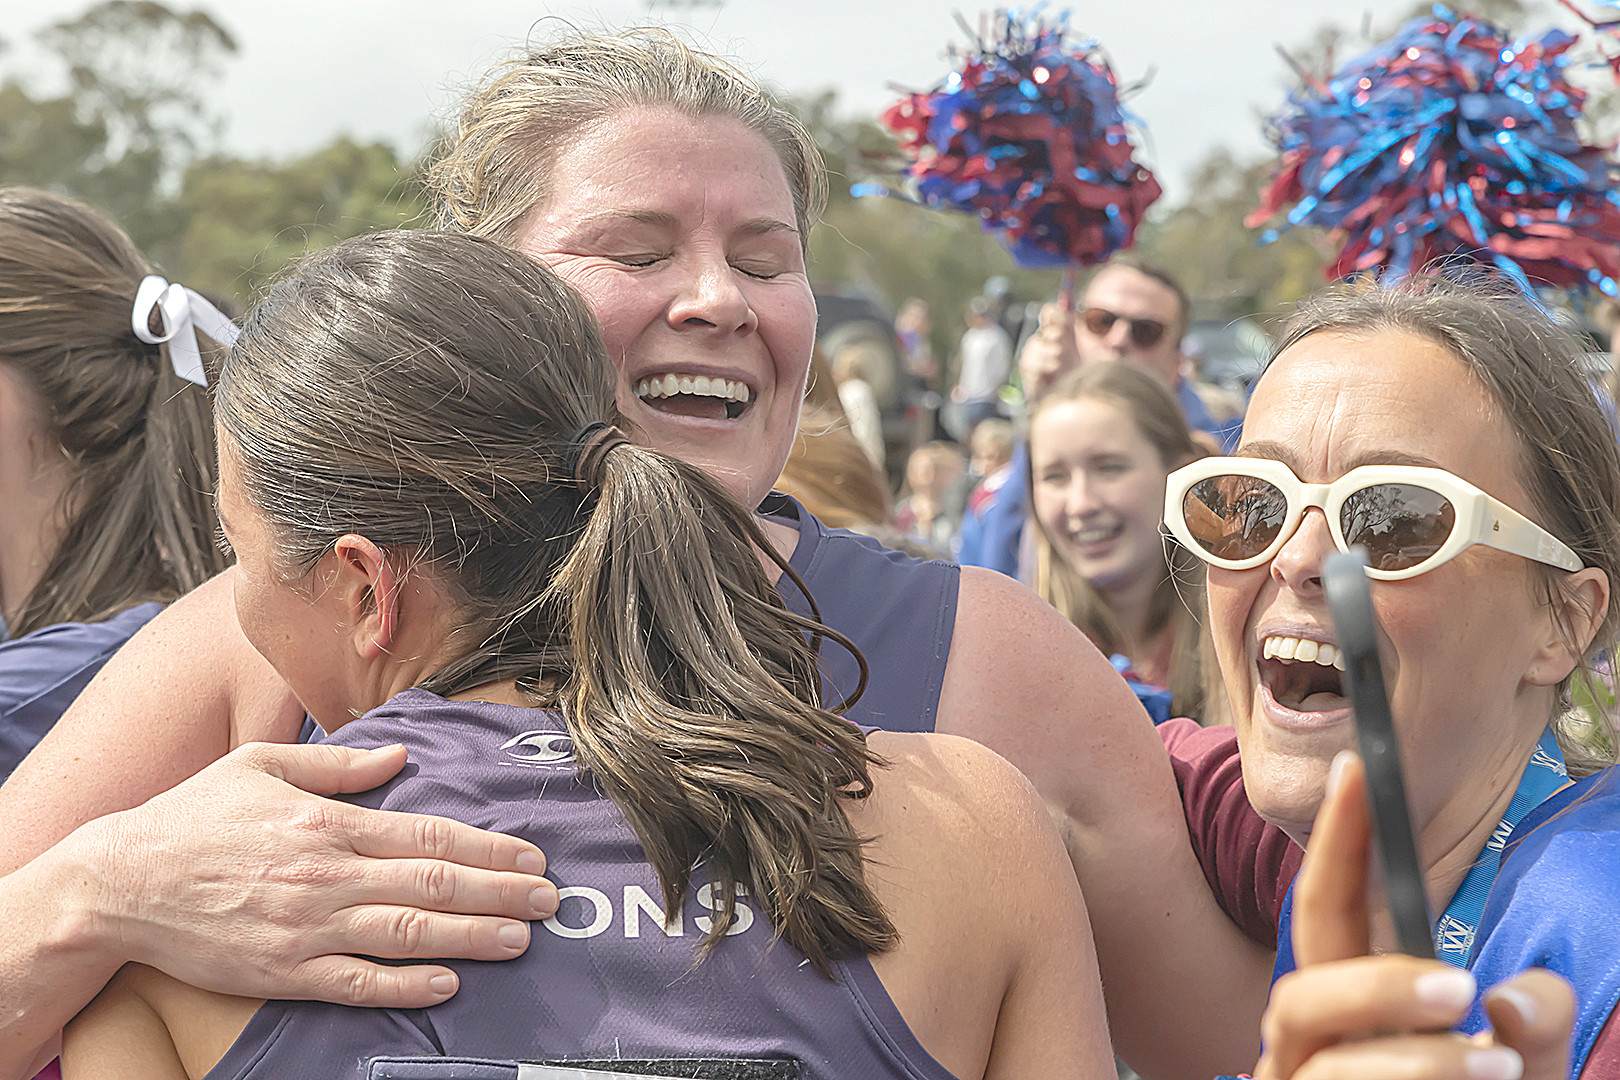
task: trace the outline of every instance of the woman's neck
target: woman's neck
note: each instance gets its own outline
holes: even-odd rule
[[[1478,775],[1468,779],[1428,822],[1419,828],[1416,842],[1432,919],[1439,920],[1508,812],[1535,749],[1539,730],[1527,740],[1517,740]],[[1392,951],[1395,946],[1395,933],[1382,897],[1369,897],[1374,915],[1371,928],[1375,951]]]

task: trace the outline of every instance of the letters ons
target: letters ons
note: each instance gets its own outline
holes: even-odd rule
[[[541,924],[556,936],[571,939],[593,938],[607,932],[617,924],[624,938],[640,938],[644,916],[667,937],[685,936],[684,913],[677,910],[670,919],[655,898],[639,885],[631,884],[623,887],[622,918],[616,920],[612,899],[606,892],[586,886],[568,886],[559,889],[559,910]],[[727,937],[742,933],[753,925],[756,915],[744,901],[746,893],[738,886],[734,922],[726,931]],[[696,905],[712,912],[718,908],[712,883],[705,883],[696,892]],[[698,932],[707,935],[712,925],[711,915],[695,915],[693,921]],[[563,922],[564,906],[569,899],[576,899],[584,903],[569,905],[568,922]]]

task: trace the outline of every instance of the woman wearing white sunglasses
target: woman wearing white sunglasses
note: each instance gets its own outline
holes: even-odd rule
[[[1620,1067],[1620,1023],[1610,1022],[1620,991],[1620,948],[1610,920],[1620,885],[1620,789],[1607,774],[1571,781],[1613,760],[1612,731],[1595,747],[1563,730],[1571,677],[1614,642],[1616,607],[1611,588],[1620,560],[1620,464],[1613,435],[1571,358],[1575,351],[1537,309],[1515,296],[1425,279],[1390,289],[1342,288],[1306,304],[1285,326],[1278,354],[1255,390],[1238,457],[1199,460],[1168,478],[1166,525],[1209,565],[1210,623],[1236,726],[1247,792],[1258,814],[1301,844],[1309,842],[1335,757],[1355,742],[1320,574],[1324,556],[1355,544],[1367,548],[1392,706],[1402,746],[1415,832],[1437,930],[1438,961],[1348,959],[1349,952],[1392,949],[1392,929],[1377,902],[1365,927],[1359,902],[1340,914],[1306,916],[1319,940],[1324,923],[1338,947],[1301,949],[1303,961],[1334,960],[1293,974],[1273,994],[1259,1076],[1616,1076]],[[1566,1053],[1547,1053],[1547,1024],[1566,1032],[1557,981],[1532,976],[1496,999],[1500,1031],[1471,1041],[1445,1031],[1484,1032],[1489,1023],[1474,993],[1534,966],[1549,967],[1574,983],[1577,1010]],[[1540,1018],[1535,1043],[1502,1002]],[[1359,880],[1353,867],[1321,862],[1313,873]],[[1293,968],[1285,904],[1279,970]],[[1280,867],[1255,867],[1255,888],[1273,886]]]

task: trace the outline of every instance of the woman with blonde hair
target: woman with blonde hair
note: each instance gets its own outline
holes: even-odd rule
[[[1170,690],[1173,715],[1204,719],[1206,703],[1202,654],[1202,573],[1196,558],[1163,536],[1160,524],[1167,475],[1202,455],[1175,400],[1154,377],[1128,363],[1098,363],[1070,373],[1042,398],[1031,418],[1028,438],[1035,541],[1035,590],[1142,683]]]
[[[759,521],[700,470],[624,437],[611,368],[584,301],[536,263],[486,240],[418,231],[353,239],[309,258],[268,292],[227,362],[219,388],[222,526],[240,561],[233,589],[243,631],[339,744],[361,747],[408,741],[415,771],[370,800],[384,807],[447,814],[548,842],[566,887],[543,944],[515,964],[462,964],[463,996],[423,1014],[243,1000],[198,990],[147,968],[128,968],[66,1032],[64,1077],[444,1076],[445,1058],[478,1060],[480,1069],[603,1077],[616,1073],[764,1079],[1112,1077],[1105,1018],[1081,897],[1034,790],[1009,765],[969,741],[937,735],[866,734],[822,704],[813,640],[854,650],[837,632],[789,612],[762,568]],[[1006,891],[958,895],[947,885],[973,874],[995,878]],[[378,357],[393,357],[395,379],[370,379]],[[969,944],[953,931],[963,918],[981,928]]]

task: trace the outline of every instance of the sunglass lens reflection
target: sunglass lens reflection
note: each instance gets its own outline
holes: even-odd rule
[[[1455,524],[1455,509],[1444,496],[1424,487],[1408,484],[1380,484],[1361,489],[1345,499],[1340,516],[1341,529],[1348,544],[1364,546],[1368,550],[1370,564],[1375,570],[1398,571],[1417,566],[1433,556],[1450,536]]]
[[[1273,484],[1255,477],[1239,475],[1223,475],[1202,480],[1192,485],[1183,499],[1183,512],[1190,534],[1209,555],[1222,560],[1241,561],[1262,553],[1275,541],[1287,517],[1287,502],[1283,492]]]

